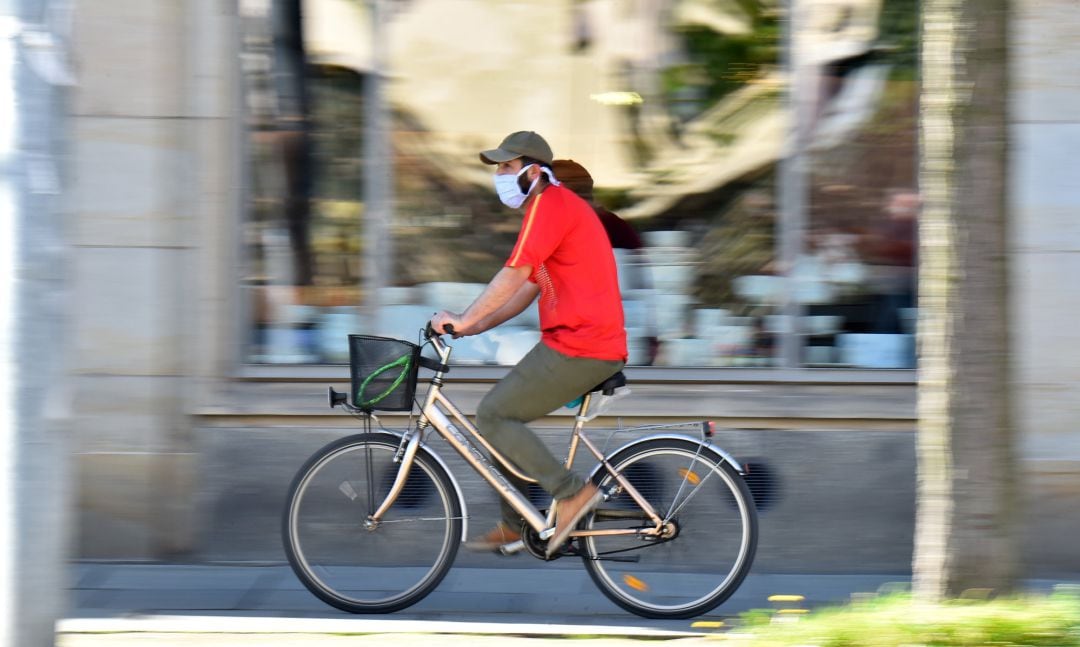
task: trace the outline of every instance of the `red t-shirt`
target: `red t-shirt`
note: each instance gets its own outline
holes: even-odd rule
[[[610,242],[603,226],[590,205],[571,191],[561,186],[550,185],[526,204],[525,217],[514,249],[505,265],[509,267],[532,266],[529,280],[540,287],[539,311],[543,342],[553,349],[566,355],[606,360],[627,360],[627,342],[616,267]]]

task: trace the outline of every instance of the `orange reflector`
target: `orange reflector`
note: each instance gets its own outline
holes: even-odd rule
[[[650,587],[644,581],[630,574],[624,574],[623,579],[624,583],[631,588],[643,592],[647,591]]]
[[[686,468],[680,468],[679,471],[680,475],[690,483],[695,486],[699,484],[701,480],[699,476],[694,472]]]

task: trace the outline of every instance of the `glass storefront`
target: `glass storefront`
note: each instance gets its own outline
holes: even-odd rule
[[[913,366],[915,186],[916,4],[911,0],[798,0],[791,15],[786,4],[769,1],[587,0],[556,3],[522,0],[243,0],[241,7],[247,157],[243,291],[252,312],[247,358],[253,364],[346,363],[345,334],[360,331],[410,339],[436,309],[464,310],[504,262],[517,235],[522,213],[501,206],[478,154],[514,130],[537,130],[560,158],[555,173],[593,202],[613,239],[630,341],[630,365],[685,366],[840,366],[902,368]],[[463,364],[514,364],[538,338],[536,310],[528,310],[502,327],[457,343],[454,357]]]
[[[884,0],[850,12],[820,10],[819,25],[805,40],[804,70],[817,81],[808,93],[806,123],[810,133],[805,148],[807,195],[802,253],[792,272],[803,307],[804,363],[817,366],[855,366],[871,368],[914,368],[915,271],[916,229],[919,200],[917,189],[916,122],[917,96],[915,42],[919,8],[915,0]]]

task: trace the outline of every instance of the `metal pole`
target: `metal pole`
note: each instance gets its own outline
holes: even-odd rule
[[[386,64],[386,31],[389,15],[386,0],[369,0],[371,24],[371,68],[365,80],[365,117],[363,161],[364,177],[364,209],[363,213],[365,268],[363,309],[366,324],[370,330],[375,329],[381,291],[392,279],[393,256],[391,226],[393,207],[393,158],[390,137],[391,122],[387,115],[384,87]]]
[[[797,297],[797,289],[794,267],[803,251],[807,189],[804,152],[807,134],[810,125],[809,106],[807,99],[807,80],[801,72],[805,58],[800,31],[803,24],[799,13],[806,8],[801,0],[788,0],[783,67],[787,75],[786,108],[790,121],[788,140],[789,149],[780,164],[779,206],[780,210],[777,256],[786,278],[782,308],[782,322],[780,343],[775,345],[777,365],[789,368],[801,367],[802,346],[801,323],[803,308]]]
[[[18,594],[15,570],[16,558],[15,536],[17,531],[15,458],[19,442],[14,414],[15,388],[17,378],[14,354],[15,347],[15,272],[16,208],[12,158],[14,143],[11,139],[15,128],[15,42],[18,26],[17,17],[8,14],[0,16],[0,88],[0,127],[5,135],[0,141],[0,155],[6,160],[0,179],[0,293],[0,402],[0,433],[3,443],[0,447],[0,588],[0,647],[11,647],[15,645],[16,602]]]
[[[67,406],[62,385],[64,345],[66,250],[59,212],[65,95],[62,86],[70,83],[63,33],[71,3],[20,0],[12,11],[0,4],[0,181],[0,422],[3,444],[0,448],[0,601],[0,647],[38,647],[54,645],[55,622],[65,608],[65,559],[68,530],[68,476],[63,422]]]

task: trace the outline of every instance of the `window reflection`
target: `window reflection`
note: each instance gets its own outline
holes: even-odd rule
[[[802,331],[806,336],[803,361],[812,365],[838,365],[877,368],[909,368],[914,366],[914,306],[916,230],[919,199],[916,187],[916,118],[917,98],[914,33],[918,7],[912,0],[886,0],[868,5],[865,11],[830,12],[822,10],[819,22],[829,27],[828,36],[818,33],[810,41],[821,53],[814,70],[818,82],[808,152],[809,214],[803,256],[794,268],[794,277],[801,287],[805,312]]]
[[[344,334],[359,331],[398,337],[412,335],[437,308],[464,309],[503,263],[514,243],[521,215],[500,205],[477,153],[516,129],[537,130],[551,143],[556,155],[577,164],[555,172],[569,182],[589,176],[592,203],[612,226],[630,342],[630,365],[763,366],[775,363],[786,275],[827,278],[802,281],[808,363],[860,363],[858,352],[840,351],[862,334],[905,334],[909,314],[912,260],[901,251],[917,208],[913,172],[914,57],[897,44],[914,35],[915,8],[906,0],[812,3],[841,8],[814,23],[835,37],[818,39],[814,47],[820,81],[813,123],[805,256],[790,268],[776,259],[778,170],[790,123],[779,56],[785,15],[777,3],[643,0],[536,1],[418,0],[391,2],[380,33],[386,44],[385,94],[393,154],[386,160],[363,160],[364,80],[372,74],[369,3],[352,0],[251,0],[242,3],[244,84],[249,134],[249,197],[245,222],[246,294],[254,307],[249,361],[274,363],[347,362]],[[362,256],[368,231],[361,191],[366,164],[388,164],[393,170],[392,261],[371,318],[360,317],[370,302]],[[514,364],[538,337],[535,308],[486,335],[460,340],[454,355],[462,364]]]
[[[240,5],[244,36],[241,50],[250,166],[243,241],[247,267],[243,293],[251,305],[253,323],[249,357],[253,362],[300,363],[346,360],[339,338],[328,344],[326,332],[344,333],[355,329],[359,289],[361,204],[358,180],[363,171],[359,155],[362,106],[362,77],[351,69],[317,64],[309,59],[304,43],[300,0],[277,0],[273,2],[245,2]]]

